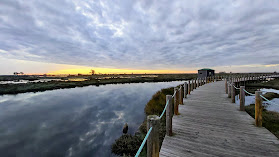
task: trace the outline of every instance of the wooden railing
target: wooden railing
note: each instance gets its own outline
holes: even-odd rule
[[[264,81],[265,80],[268,78],[274,78],[279,76],[277,75],[273,74],[275,75],[266,75],[246,76],[238,76],[230,77],[225,79],[225,91],[229,98],[231,98],[231,102],[234,103],[235,103],[235,98],[236,90],[239,90],[239,107],[240,111],[245,111],[245,93],[247,93],[249,95],[255,96],[255,124],[256,126],[261,127],[262,125],[262,112],[263,108],[262,104],[263,100],[261,99],[265,99],[266,101],[270,101],[263,96],[261,91],[255,91],[255,94],[253,94],[249,92],[245,89],[245,84],[248,82]]]

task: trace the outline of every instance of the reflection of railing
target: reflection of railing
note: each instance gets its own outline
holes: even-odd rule
[[[226,78],[225,83],[225,90],[227,95],[228,93],[228,97],[231,98],[232,103],[235,103],[235,90],[237,89],[241,90],[239,91],[240,95],[240,110],[243,111],[245,110],[244,105],[245,107],[245,93],[249,94],[247,95],[255,96],[255,122],[256,126],[262,126],[262,108],[263,110],[262,103],[262,99],[263,99],[275,105],[279,105],[272,102],[263,96],[261,91],[255,91],[255,94],[253,94],[245,90],[245,83],[248,82],[254,81],[265,80],[269,78],[274,78],[279,76],[277,75],[256,75],[258,76],[240,77],[234,77]],[[239,88],[237,87],[238,85],[239,87]]]
[[[193,80],[189,80],[188,83],[186,81],[184,84],[174,88],[174,94],[172,95],[167,95],[166,98],[166,104],[159,118],[157,115],[151,115],[147,117],[147,128],[148,130],[146,135],[144,139],[135,156],[135,157],[139,156],[143,148],[147,141],[147,157],[155,156],[159,156],[159,131],[160,121],[164,114],[166,113],[166,135],[168,136],[172,136],[172,119],[173,115],[179,115],[179,105],[183,105],[183,98],[187,98],[187,94],[188,96],[194,89],[207,83],[216,81],[220,79],[222,79],[222,77],[208,77],[204,78],[201,78]]]

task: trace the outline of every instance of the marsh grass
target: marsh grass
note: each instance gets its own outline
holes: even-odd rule
[[[250,83],[245,86],[249,87],[268,88],[279,89],[279,78],[277,78],[275,79],[270,81],[264,82]]]
[[[264,127],[274,134],[278,139],[279,137],[279,113],[277,112],[272,111],[268,111],[265,109],[264,108],[262,113],[263,123],[263,127]],[[254,118],[255,116],[255,104],[251,104],[251,105],[245,107],[246,112],[252,117]]]

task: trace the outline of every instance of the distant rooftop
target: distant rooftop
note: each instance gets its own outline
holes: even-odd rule
[[[214,69],[204,68],[202,69],[198,69],[201,70],[212,70]]]

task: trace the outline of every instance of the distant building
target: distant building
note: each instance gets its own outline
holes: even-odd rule
[[[215,75],[215,70],[206,68],[198,70],[198,78],[203,78],[213,76]]]

